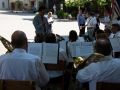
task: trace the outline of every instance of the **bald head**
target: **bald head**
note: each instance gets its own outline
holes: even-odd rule
[[[26,44],[27,38],[24,32],[22,31],[16,30],[18,31],[16,31],[12,34],[11,41],[12,44],[14,48],[21,48]]]
[[[108,40],[104,39],[98,39],[96,42],[94,47],[96,52],[97,53],[104,54],[102,55],[107,56],[111,54],[112,48],[111,50],[111,45]]]

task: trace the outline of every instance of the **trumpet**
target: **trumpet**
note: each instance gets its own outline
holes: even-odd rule
[[[98,62],[102,57],[103,59],[104,55],[99,53],[95,53],[91,54],[88,58],[82,57],[80,57],[76,58],[73,65],[74,65],[74,68],[78,68],[81,69],[85,67],[91,63],[94,62]]]

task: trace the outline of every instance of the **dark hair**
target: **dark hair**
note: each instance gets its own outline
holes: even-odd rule
[[[120,25],[116,23],[114,24],[112,24],[112,26],[117,28],[119,32],[120,30]]]
[[[112,33],[110,29],[109,28],[105,28],[104,31],[104,32],[109,33],[109,35]]]
[[[77,32],[75,30],[71,30],[69,33],[69,41],[71,41],[72,42],[77,40],[78,39]]]
[[[50,33],[48,34],[47,34],[45,39],[47,40],[45,40],[46,42],[47,43],[56,43],[56,38],[55,34],[51,33]]]
[[[44,6],[40,6],[38,10],[39,11],[45,10],[47,8]]]
[[[104,33],[104,31],[99,29],[99,30],[96,31],[97,35],[98,34]]]
[[[120,16],[119,16],[115,19],[120,20]]]
[[[20,48],[24,45],[26,40],[27,40],[27,38],[24,32],[20,31],[22,32],[17,36],[18,35],[14,36],[16,35],[12,35],[11,39],[13,40],[11,42],[14,48]]]
[[[43,33],[40,33],[36,34],[36,35],[34,39],[35,42],[38,43],[42,43],[44,40],[44,34]]]
[[[106,56],[110,55],[112,50],[110,42],[106,39],[98,39],[96,42],[94,47],[97,53],[104,54],[102,55]]]

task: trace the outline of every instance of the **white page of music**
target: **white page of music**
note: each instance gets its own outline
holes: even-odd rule
[[[58,42],[60,43],[60,48],[62,48],[66,53],[66,41],[62,41]]]
[[[28,43],[28,53],[35,55],[39,57],[40,57],[41,60],[42,50],[42,43]]]
[[[78,37],[78,40],[76,41],[81,42],[85,42],[84,38],[82,37]]]
[[[48,63],[57,64],[58,56],[59,53],[58,48],[58,44],[48,43],[43,43],[43,53],[42,62],[44,63]]]
[[[81,43],[79,42],[69,42],[70,50],[72,57],[76,57],[76,46],[81,46]]]
[[[77,57],[82,56],[87,56],[91,55],[94,51],[93,50],[93,46],[76,46],[76,55]]]
[[[120,46],[119,39],[117,38],[111,38],[109,39],[113,49],[113,52],[119,52],[120,50]]]
[[[93,46],[93,43],[91,42],[81,42],[81,46]]]

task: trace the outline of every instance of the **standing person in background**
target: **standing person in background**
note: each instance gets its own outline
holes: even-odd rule
[[[105,11],[104,14],[104,22],[103,23],[105,24],[105,28],[109,26],[110,22],[110,17],[108,11]]]
[[[79,13],[77,17],[78,24],[79,30],[79,35],[80,37],[84,36],[85,32],[85,26],[84,28],[85,24],[85,18],[83,13],[82,15],[82,10],[79,10]]]
[[[87,27],[87,32],[90,39],[92,42],[94,39],[93,34],[96,24],[96,22],[93,16],[93,13],[87,13],[87,19],[85,27],[86,25]]]
[[[54,14],[56,14],[56,7],[54,3],[53,10],[54,10]]]
[[[38,10],[39,14],[35,16],[33,20],[33,24],[36,30],[35,33],[38,34],[36,33],[41,33],[46,34],[50,32],[48,31],[49,29],[48,25],[49,26],[46,16],[45,18],[44,15],[46,11],[46,7],[42,6],[40,6]]]
[[[49,25],[49,32],[52,32],[52,25],[54,21],[52,18],[52,12],[48,12],[48,17],[47,17]]]

